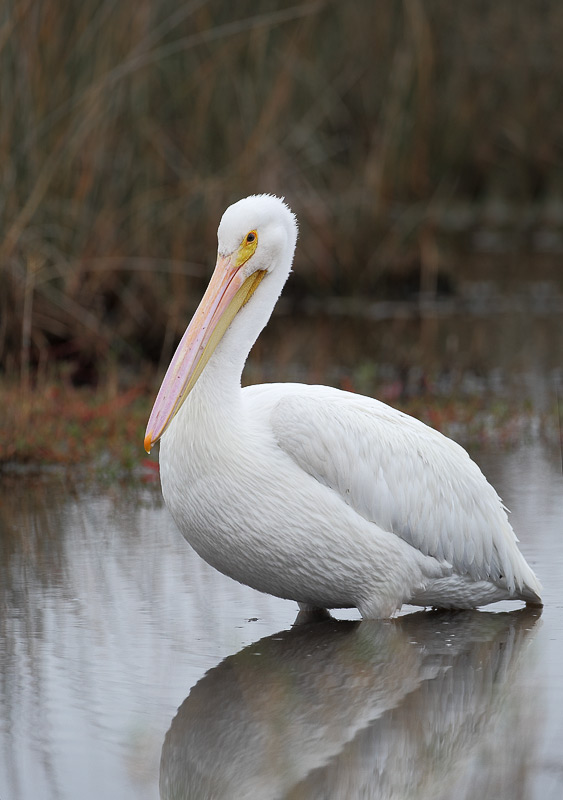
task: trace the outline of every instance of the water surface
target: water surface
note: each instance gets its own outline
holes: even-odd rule
[[[201,561],[179,535],[161,501],[158,485],[93,485],[58,475],[31,477],[5,473],[0,483],[1,569],[0,666],[0,796],[2,800],[213,798],[455,798],[475,797],[554,799],[563,797],[563,494],[559,451],[537,444],[508,451],[477,451],[475,457],[508,504],[524,552],[544,583],[546,606],[541,616],[508,603],[457,615],[405,610],[396,621],[358,622],[356,612],[341,612],[339,621],[292,629],[296,606],[231,582]]]

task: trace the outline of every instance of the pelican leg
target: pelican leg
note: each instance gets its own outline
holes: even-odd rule
[[[332,618],[327,609],[299,602],[299,611],[295,620],[293,626],[325,621]]]

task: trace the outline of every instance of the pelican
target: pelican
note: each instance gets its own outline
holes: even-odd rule
[[[357,608],[365,619],[392,616],[404,603],[445,608],[472,608],[503,600],[518,600],[541,606],[541,585],[521,553],[500,497],[462,447],[420,421],[371,398],[324,386],[289,383],[241,387],[241,374],[250,349],[268,321],[290,272],[297,239],[297,219],[283,200],[267,194],[242,199],[226,209],[219,226],[217,263],[206,292],[173,357],[154,404],[144,441],[147,453],[160,438],[160,471],[163,497],[180,531],[197,553],[219,571],[262,592],[296,601],[304,614],[335,608]]]

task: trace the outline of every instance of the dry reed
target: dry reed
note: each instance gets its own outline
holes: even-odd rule
[[[383,271],[415,263],[424,290],[435,290],[440,249],[465,245],[468,232],[487,226],[507,231],[520,247],[556,241],[563,212],[563,178],[560,152],[563,6],[558,0],[452,3],[448,0],[406,0],[402,2],[241,0],[235,4],[222,0],[125,0],[121,2],[4,0],[0,14],[0,368],[6,376],[21,375],[24,384],[54,361],[68,365],[74,383],[99,381],[116,362],[136,368],[143,359],[166,360],[194,304],[213,254],[216,224],[227,202],[251,192],[270,191],[286,195],[299,215],[303,234],[298,257],[299,291],[322,293],[379,291]]]

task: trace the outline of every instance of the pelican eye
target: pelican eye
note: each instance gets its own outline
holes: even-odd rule
[[[258,236],[256,230],[251,230],[243,239],[238,249],[235,263],[236,267],[240,267],[248,261],[252,257],[256,250],[258,243]]]

